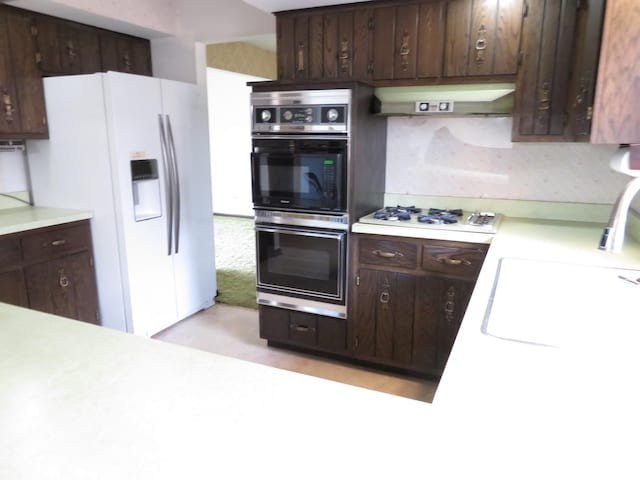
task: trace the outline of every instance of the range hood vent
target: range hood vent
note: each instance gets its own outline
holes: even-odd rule
[[[515,83],[501,83],[499,84],[444,85],[396,87],[380,87],[375,89],[374,113],[389,116],[418,115],[457,116],[468,115],[483,115],[506,116],[512,114]]]

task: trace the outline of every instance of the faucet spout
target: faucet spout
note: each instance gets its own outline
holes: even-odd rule
[[[615,204],[608,223],[604,230],[599,246],[600,249],[615,252],[620,252],[623,245],[628,214],[631,203],[636,194],[640,191],[640,176],[630,181],[619,196]]]

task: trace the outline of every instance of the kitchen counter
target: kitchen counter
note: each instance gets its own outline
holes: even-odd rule
[[[25,206],[0,210],[0,235],[4,235],[44,227],[88,219],[92,217],[92,212],[65,209],[42,207]]]
[[[607,318],[602,319],[602,341],[554,348],[508,341],[482,334],[481,328],[501,257],[512,257],[640,269],[640,244],[630,239],[621,255],[596,250],[602,227],[599,223],[553,221],[505,217],[492,243],[433,403],[424,403],[185,348],[0,304],[0,478],[22,479],[167,478],[366,478],[465,478],[498,479],[639,478],[640,468],[637,461],[640,394],[637,384],[639,326],[629,325],[625,331],[607,328]]]

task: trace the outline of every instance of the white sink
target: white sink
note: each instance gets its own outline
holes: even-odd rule
[[[640,270],[633,270],[511,258],[501,258],[493,290],[482,326],[483,334],[503,339],[551,347],[578,346],[589,346],[629,335],[640,330]]]

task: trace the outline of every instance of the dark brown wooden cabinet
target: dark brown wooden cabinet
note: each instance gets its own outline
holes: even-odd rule
[[[445,61],[444,77],[515,75],[518,67],[517,63],[523,14],[523,0],[449,0],[447,6]]]
[[[151,76],[151,64],[150,45],[148,40],[110,32],[100,32],[99,41],[101,53],[101,71],[116,71]]]
[[[524,0],[407,0],[401,1],[380,1],[277,13],[278,80],[285,81],[351,79],[369,82],[377,86],[414,85],[425,81],[431,83],[459,81],[459,77],[476,77],[499,78],[516,75]]]
[[[522,141],[571,141],[589,138],[592,106],[593,101],[604,4],[604,0],[541,0],[535,2],[528,0],[524,19],[521,52],[522,61],[517,78],[512,139]]]
[[[84,74],[110,70],[146,75],[152,75],[150,45],[148,40],[105,30],[0,4],[0,139],[36,138],[48,138],[42,76]]]
[[[346,321],[342,319],[261,305],[259,307],[260,337],[268,340],[269,345],[296,347],[316,351],[343,355],[347,353]]]
[[[99,323],[97,291],[93,262],[90,226],[88,220],[27,231],[0,237],[0,301],[95,324]]]
[[[635,0],[607,0],[606,5],[606,13],[604,21],[602,47],[597,78],[597,92],[595,97],[592,140],[593,143],[634,144],[640,143],[640,61],[640,28],[640,3]]]
[[[354,234],[352,245],[352,271],[354,275],[350,297],[351,303],[348,316],[351,328],[353,356],[365,361],[397,368],[416,374],[441,375],[452,347],[487,250],[487,245],[379,236],[375,235]]]
[[[44,94],[42,82],[35,55],[36,49],[34,38],[32,34],[32,20],[30,15],[19,10],[0,6],[0,93],[1,97],[0,128],[0,138],[47,138],[48,134],[44,101]]]

